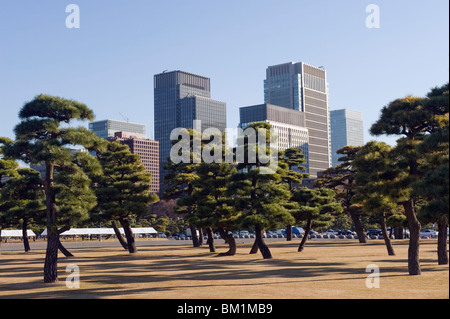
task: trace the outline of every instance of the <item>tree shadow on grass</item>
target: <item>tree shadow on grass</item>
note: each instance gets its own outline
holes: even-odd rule
[[[359,280],[366,277],[365,269],[345,261],[329,262],[307,257],[301,254],[295,255],[295,258],[262,260],[260,255],[247,255],[247,245],[239,248],[239,254],[216,259],[214,254],[190,247],[178,247],[174,250],[165,252],[166,248],[156,247],[141,249],[139,253],[131,255],[125,252],[119,252],[115,255],[105,255],[100,252],[97,256],[81,256],[93,250],[77,251],[80,257],[60,258],[58,271],[61,282],[52,286],[31,278],[42,278],[42,273],[43,259],[33,259],[25,266],[20,258],[8,260],[7,272],[0,273],[0,290],[7,292],[14,298],[118,298],[162,292],[175,291],[181,287],[192,289],[231,287],[252,287],[260,285],[299,284],[303,282],[338,282],[350,280]],[[403,259],[378,260],[383,277],[407,276],[407,260]],[[81,289],[69,289],[65,287],[65,268],[69,264],[80,265]],[[271,243],[271,248],[288,248],[298,243]],[[29,282],[23,283],[10,282],[15,278],[29,278]],[[393,262],[400,266],[382,267]],[[438,268],[432,268],[426,271],[442,270]],[[314,245],[310,245],[312,250]]]

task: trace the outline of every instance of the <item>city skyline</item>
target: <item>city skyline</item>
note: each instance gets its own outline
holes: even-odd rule
[[[0,6],[0,105],[2,112],[0,119],[0,136],[14,137],[13,128],[19,121],[17,115],[23,104],[42,92],[86,103],[94,112],[98,121],[105,118],[120,119],[120,112],[133,122],[144,123],[148,128],[148,138],[154,138],[152,76],[166,70],[184,70],[209,77],[213,82],[214,98],[227,103],[227,127],[235,127],[239,124],[238,111],[240,106],[264,103],[263,83],[267,66],[290,61],[305,61],[310,64],[325,67],[330,86],[329,103],[331,111],[347,107],[363,112],[365,140],[383,140],[393,144],[395,137],[373,137],[368,134],[369,127],[378,117],[382,108],[394,99],[408,95],[424,96],[430,89],[448,81],[448,3],[440,1],[419,2],[377,1],[380,11],[381,25],[379,29],[369,29],[365,24],[367,3],[352,1],[345,3],[310,3],[298,1],[259,1],[216,3],[207,3],[196,1],[170,1],[161,3],[92,3],[85,0],[75,1],[80,8],[80,29],[66,29],[66,4],[43,0],[38,3],[3,2]],[[165,12],[170,12],[174,19],[168,25]],[[409,50],[412,43],[416,44],[414,50]],[[79,123],[87,128],[89,123]],[[269,22],[261,17],[270,17]],[[291,41],[297,37],[302,41]]]

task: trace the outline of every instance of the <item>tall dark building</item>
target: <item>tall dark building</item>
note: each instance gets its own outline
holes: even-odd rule
[[[296,64],[292,62],[268,67],[266,71],[266,79],[264,82],[264,93],[265,103],[277,105],[299,111],[304,113],[304,122],[297,125],[307,127],[309,135],[309,163],[310,177],[313,178],[317,177],[317,173],[325,170],[331,166],[331,154],[330,125],[328,99],[328,87],[326,75],[326,71],[322,68],[315,67],[302,62]]]
[[[164,183],[165,172],[164,167],[167,163],[167,159],[170,155],[172,144],[170,138],[171,131],[177,128],[193,128],[193,120],[201,120],[201,127],[195,127],[200,131],[212,127],[217,128],[224,132],[226,125],[226,103],[217,101],[211,99],[209,78],[181,71],[172,71],[154,75],[154,120],[155,140],[159,142],[160,170],[160,189],[162,193],[165,190]]]

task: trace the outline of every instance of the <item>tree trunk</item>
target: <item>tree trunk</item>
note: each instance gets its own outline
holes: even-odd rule
[[[307,222],[305,230],[305,234],[298,248],[298,252],[302,252],[303,250],[307,240],[309,236],[309,234],[312,228],[312,223],[313,223],[312,219],[308,219]]]
[[[445,220],[441,217],[438,222],[438,264],[441,265],[446,265],[448,264],[447,243],[447,224]]]
[[[271,259],[272,257],[271,253],[263,238],[263,231],[264,231],[258,224],[256,227],[255,225],[256,242],[261,253],[264,259]]]
[[[395,227],[394,229],[394,233],[395,239],[404,239],[403,231],[403,227]]]
[[[256,238],[249,253],[250,254],[255,254],[257,253],[259,248],[258,249],[258,244]]]
[[[209,247],[210,251],[210,252],[214,253],[216,250],[214,244],[214,240],[213,231],[211,227],[208,227],[207,230],[207,237],[208,235],[207,243]]]
[[[28,221],[27,218],[23,218],[22,229],[22,234],[24,247],[24,251],[27,252],[31,250],[29,243],[28,237],[27,230]]]
[[[421,270],[419,258],[420,236],[421,225],[417,218],[414,208],[414,200],[410,200],[402,203],[405,211],[405,214],[407,218],[410,235],[408,253],[408,267],[409,275],[421,275]]]
[[[137,251],[135,240],[132,232],[130,224],[127,218],[120,218],[119,220],[124,230],[126,236],[128,248],[129,253],[136,253]]]
[[[201,228],[199,228],[199,246],[203,246],[203,229]]]
[[[394,230],[392,226],[390,229],[389,235],[389,239],[390,237],[392,240],[393,236],[392,238]]]
[[[355,232],[356,232],[358,237],[359,243],[366,243],[366,236],[365,234],[361,223],[359,214],[355,213],[350,210],[349,209],[349,214],[352,220],[353,224],[355,228]]]
[[[61,251],[65,256],[66,257],[73,257],[73,253],[72,255],[62,244],[60,240],[60,235],[64,232],[70,230],[70,226],[66,226],[68,225],[65,226],[58,230],[58,247],[59,251]]]
[[[57,268],[59,235],[57,227],[56,210],[56,202],[53,187],[54,168],[53,164],[46,162],[46,176],[44,184],[46,199],[46,215],[47,237],[47,244],[46,255],[44,265],[44,283],[53,283],[58,281]]]
[[[229,246],[229,250],[225,253],[222,253],[218,255],[220,256],[231,256],[235,255],[236,251],[236,244],[235,240],[233,236],[229,234],[227,230],[221,227],[218,228],[218,229],[221,236],[226,242]]]
[[[59,252],[60,250],[62,254],[63,253],[65,257],[73,257],[73,253],[72,255],[62,244],[58,235],[58,246]]]
[[[45,261],[44,268],[44,283],[53,283],[58,281],[57,269],[58,253],[58,244],[59,240],[58,239],[59,235],[47,232],[47,245]]]
[[[395,254],[391,241],[387,232],[386,225],[386,218],[384,212],[381,217],[381,222],[380,220],[381,228],[381,229],[385,243],[388,253],[389,256],[394,256]]]
[[[286,228],[286,241],[292,241],[292,225],[288,224]]]
[[[193,243],[193,247],[200,247],[200,244],[198,239],[196,227],[192,224],[189,224],[189,227],[191,231],[191,234]]]
[[[116,221],[112,221],[112,226],[114,230],[116,237],[119,241],[122,246],[125,250],[128,250],[128,245],[122,234],[117,226],[117,225]]]

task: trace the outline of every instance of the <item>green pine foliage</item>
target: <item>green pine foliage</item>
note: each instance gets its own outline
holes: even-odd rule
[[[396,135],[400,136],[391,152],[392,165],[385,173],[383,178],[387,183],[383,193],[393,198],[399,198],[399,202],[403,207],[407,219],[410,232],[410,238],[408,254],[408,269],[410,275],[421,275],[421,269],[419,259],[419,245],[421,225],[417,216],[417,204],[421,199],[416,196],[413,191],[413,185],[419,182],[423,176],[426,166],[426,155],[418,150],[427,135],[436,131],[448,124],[449,105],[448,83],[441,87],[432,89],[426,97],[416,97],[408,96],[404,98],[394,100],[382,109],[380,118],[372,125],[370,132],[374,135]]]
[[[305,234],[298,248],[299,252],[303,251],[305,245],[310,231],[314,228],[319,229],[328,228],[333,220],[335,215],[339,215],[343,210],[342,206],[336,201],[335,195],[336,195],[334,190],[325,188],[311,189],[304,187],[302,187],[292,194],[292,200],[298,204],[297,210],[293,214],[293,215],[297,222],[306,222]]]
[[[201,242],[197,235],[197,230],[194,224],[195,220],[193,213],[197,205],[192,196],[195,187],[194,183],[198,178],[196,171],[201,161],[198,152],[195,152],[194,141],[196,139],[201,141],[201,134],[195,130],[189,129],[183,132],[186,133],[189,139],[189,143],[185,150],[188,154],[187,161],[181,161],[178,163],[173,162],[171,158],[168,158],[168,164],[164,167],[168,172],[165,178],[165,183],[168,187],[163,195],[165,199],[174,199],[178,201],[174,211],[188,221],[192,236],[194,247],[199,247]],[[180,140],[176,140],[172,142],[173,145],[177,144]],[[203,144],[201,142],[200,149],[200,155]]]
[[[265,229],[273,229],[290,224],[293,224],[294,220],[288,208],[286,208],[291,195],[288,185],[282,182],[282,175],[279,170],[267,175],[267,170],[268,162],[262,160],[259,156],[260,153],[258,148],[265,142],[267,146],[265,151],[261,153],[270,154],[270,124],[266,123],[256,123],[249,126],[255,129],[262,128],[266,129],[265,141],[260,141],[256,140],[256,144],[250,143],[245,135],[242,142],[247,155],[248,150],[255,149],[257,156],[254,162],[247,159],[241,163],[237,163],[237,168],[238,172],[231,177],[230,183],[227,191],[229,196],[233,197],[235,209],[242,212],[240,220],[241,225],[247,229],[255,229],[256,237],[255,243],[261,252],[264,259],[268,259],[272,258],[270,250],[263,240],[263,233]]]
[[[23,232],[23,242],[25,252],[29,252],[30,248],[26,231],[33,224],[42,224],[45,216],[45,197],[40,173],[34,170],[26,168],[17,169],[15,176],[7,181],[1,192],[0,199],[0,211],[4,211],[1,217],[1,223],[4,225],[11,225],[15,226],[19,225]]]
[[[103,172],[99,175],[93,175],[93,179],[95,183],[95,193],[97,197],[98,205],[96,209],[101,218],[107,221],[119,221],[124,229],[127,239],[127,246],[131,254],[137,251],[129,220],[133,220],[147,213],[148,205],[159,200],[157,195],[151,193],[151,174],[146,172],[139,156],[131,153],[128,146],[115,141],[107,143],[106,151],[97,153]]]
[[[73,128],[69,126],[73,120],[94,120],[93,112],[84,104],[72,100],[40,94],[31,101],[26,103],[19,112],[20,123],[16,125],[14,130],[16,137],[15,143],[8,143],[3,147],[3,151],[7,157],[34,164],[45,163],[46,173],[44,184],[46,203],[47,248],[44,269],[44,282],[49,283],[57,281],[57,252],[60,245],[59,234],[70,228],[70,224],[86,217],[86,212],[93,200],[87,183],[88,178],[80,171],[74,174],[76,159],[68,147],[79,145],[89,148],[98,138],[84,128]],[[86,202],[76,204],[69,195],[70,191],[65,190],[63,185],[58,185],[58,179],[68,185],[77,185],[79,201]],[[85,192],[87,196],[79,196]],[[63,196],[69,196],[66,200]],[[69,207],[72,203],[74,207]]]
[[[360,243],[366,243],[365,233],[361,222],[362,208],[360,204],[353,203],[353,198],[356,194],[356,185],[355,181],[356,167],[352,164],[357,152],[362,148],[358,146],[345,146],[337,151],[337,154],[343,155],[337,159],[341,162],[336,167],[332,167],[324,171],[317,179],[314,184],[314,187],[318,188],[323,187],[335,190],[337,201],[342,204],[344,211],[351,219]]]
[[[238,221],[242,213],[238,210],[234,209],[233,200],[227,194],[227,185],[232,175],[236,172],[235,168],[227,163],[202,163],[197,168],[196,173],[198,177],[194,182],[194,190],[192,194],[189,198],[191,202],[196,204],[191,217],[190,222],[201,228],[218,230],[221,235],[227,242],[229,246],[229,251],[220,255],[234,255],[236,251],[236,244],[233,236],[229,235],[229,231],[236,230],[239,224]],[[212,243],[213,239],[209,234],[208,241],[211,251],[215,251]]]

